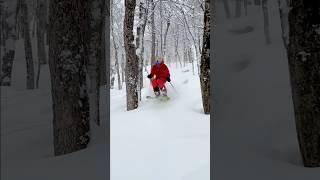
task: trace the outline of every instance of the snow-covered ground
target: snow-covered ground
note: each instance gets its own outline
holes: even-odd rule
[[[172,99],[168,102],[162,103],[152,100],[146,100],[144,96],[152,94],[149,81],[145,82],[146,87],[143,92],[143,99],[138,110],[129,112],[125,111],[125,91],[111,90],[110,94],[111,100],[111,180],[151,180],[172,180],[181,179],[188,180],[209,179],[210,149],[210,126],[209,122],[210,116],[202,114],[202,109],[199,79],[197,75],[192,75],[191,65],[185,68],[174,68],[177,66],[172,64],[172,83],[176,89],[176,93],[168,83],[168,94]],[[104,180],[107,176],[107,139],[105,124],[108,120],[106,108],[106,87],[102,88],[101,106],[102,128],[98,128],[92,123],[92,140],[87,149],[71,154],[58,157],[53,157],[52,110],[52,104],[49,71],[48,66],[43,67],[40,82],[40,88],[35,90],[26,90],[25,77],[25,67],[23,41],[18,41],[17,46],[18,52],[14,62],[12,86],[1,88],[1,178],[6,180],[37,179],[55,180],[74,179],[85,180],[89,179]]]
[[[262,9],[250,6],[248,16],[238,19],[226,20],[222,3],[217,3],[216,24],[214,40],[215,55],[213,63],[214,85],[213,94],[215,99],[212,116],[213,122],[212,137],[213,147],[211,151],[213,158],[212,164],[213,168],[212,177],[218,180],[249,179],[261,180],[282,179],[300,180],[302,179],[315,180],[320,178],[320,168],[307,169],[302,166],[295,129],[293,109],[289,79],[288,63],[280,32],[281,32],[279,14],[276,1],[269,1],[270,28],[272,44],[266,45],[264,39]],[[253,31],[246,33],[238,31],[252,25]],[[234,3],[230,3],[232,10]]]
[[[113,89],[110,93],[111,101],[111,161],[111,180],[181,180],[209,180],[210,176],[210,116],[203,114],[199,79],[197,75],[192,75],[191,64],[185,68],[176,68],[176,65],[170,66],[172,83],[176,91],[167,82],[168,94],[171,98],[169,102],[161,102],[157,100],[147,100],[146,95],[153,95],[150,83],[145,77],[145,87],[142,93],[142,100],[138,109],[127,112],[126,105],[125,88],[122,90]]]
[[[102,87],[101,106],[101,110],[102,128],[97,128],[95,124],[92,124],[92,140],[87,149],[70,154],[58,157],[53,157],[53,142],[52,119],[52,104],[49,71],[48,66],[43,67],[41,74],[39,89],[31,90],[26,90],[26,73],[24,55],[23,41],[19,41],[16,48],[18,51],[15,57],[13,68],[12,87],[1,87],[1,179],[10,180],[32,179],[37,180],[60,180],[73,179],[86,180],[90,179],[101,180],[107,179],[107,160],[108,156],[107,152],[107,140],[106,123],[108,119],[106,109],[107,98],[106,87]],[[35,60],[36,54],[34,50]]]

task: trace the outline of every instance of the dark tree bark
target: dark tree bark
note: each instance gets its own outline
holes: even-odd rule
[[[46,9],[45,0],[37,0],[37,6],[36,10],[37,24],[36,32],[37,36],[37,43],[38,61],[38,66],[36,84],[37,89],[39,86],[39,81],[41,69],[41,65],[46,64],[47,64],[47,60],[45,46],[45,40],[46,20]]]
[[[89,59],[90,43],[90,8],[90,0],[75,1],[57,0],[50,0],[50,25],[49,58],[49,65],[50,69],[53,106],[54,150],[55,155],[62,155],[86,148],[89,141],[89,99],[87,91],[86,78],[86,63]]]
[[[210,113],[210,17],[210,0],[206,0],[205,2],[204,23],[203,44],[201,59],[200,70],[200,78],[201,88],[203,107],[205,115]]]
[[[100,125],[100,113],[99,109],[100,103],[100,70],[102,58],[102,54],[103,50],[101,45],[102,43],[103,26],[104,22],[103,23],[104,17],[103,10],[105,6],[105,0],[91,0],[90,3],[90,51],[89,60],[87,63],[87,70],[90,84],[89,88],[90,116],[93,121],[98,125]]]
[[[133,27],[134,19],[134,14],[136,2],[136,0],[125,0],[125,9],[124,28],[123,33],[124,31],[124,40],[126,56],[126,82],[127,104],[127,110],[129,111],[137,108],[138,106],[138,89],[137,85],[138,81],[138,58],[136,54],[136,49],[134,43]]]
[[[15,55],[15,46],[16,36],[15,27],[16,21],[15,23],[14,13],[15,7],[14,5],[9,7],[7,1],[6,3],[2,2],[1,19],[1,35],[0,33],[1,39],[0,44],[2,48],[2,56],[0,56],[0,64],[1,68],[0,79],[0,86],[10,86],[11,84],[12,73],[13,63]]]
[[[254,4],[257,6],[260,6],[261,4],[261,0],[254,0]]]
[[[289,26],[290,26],[288,55],[293,99],[297,132],[300,146],[300,151],[302,155],[304,166],[309,167],[320,167],[320,88],[320,65],[319,61],[320,55],[320,35],[319,31],[320,23],[320,1],[296,0],[291,2],[291,9],[289,12]]]
[[[3,2],[4,1],[0,0],[0,87],[2,84],[2,74],[1,76],[2,72],[2,56],[3,42],[2,38],[3,34],[3,14],[2,16],[3,12]],[[1,87],[0,89],[0,98],[1,96]]]
[[[106,0],[103,0],[105,5],[101,8],[102,20],[102,27],[101,25],[102,30],[100,31],[102,31],[101,50],[101,54],[100,71],[100,86],[107,85],[107,70],[106,47],[106,16],[108,17],[110,16],[107,9],[108,6],[107,5]]]
[[[151,44],[151,62],[150,64],[152,68],[152,66],[155,62],[156,61],[155,59],[156,49],[155,45],[156,47],[156,36],[155,32],[156,34],[155,25],[155,14],[154,16],[155,5],[154,0],[150,0],[151,2],[151,29],[152,33]]]
[[[269,24],[269,20],[268,5],[268,0],[262,0],[262,7],[264,19],[264,28],[265,40],[267,44],[270,44],[271,42],[270,35]]]
[[[32,51],[32,47],[30,34],[28,16],[28,7],[26,1],[27,0],[21,0],[21,5],[22,17],[21,21],[23,28],[24,43],[25,53],[26,62],[27,74],[27,85],[26,83],[27,89],[34,89],[35,82],[34,73],[34,64]]]

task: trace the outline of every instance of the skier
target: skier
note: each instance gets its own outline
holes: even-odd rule
[[[161,61],[159,61],[157,60],[155,64],[152,66],[151,71],[151,72],[147,77],[152,80],[152,85],[154,92],[156,96],[160,96],[160,90],[163,96],[167,96],[167,91],[165,85],[166,81],[170,82],[171,81],[170,77],[170,73],[168,67],[164,64],[164,60],[162,58]]]

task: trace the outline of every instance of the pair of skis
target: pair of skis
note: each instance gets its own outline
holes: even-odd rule
[[[146,96],[147,99],[154,99],[162,101],[167,101],[171,99],[167,96],[160,95],[158,96]]]

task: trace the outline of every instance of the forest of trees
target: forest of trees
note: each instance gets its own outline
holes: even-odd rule
[[[214,57],[210,57],[210,44],[211,23],[214,18],[209,12],[212,6],[210,0],[113,0],[109,1],[101,0],[68,1],[64,0],[0,0],[0,23],[1,67],[0,82],[1,86],[11,86],[13,66],[17,51],[16,46],[17,41],[23,40],[26,73],[25,77],[26,89],[31,90],[39,88],[42,67],[46,65],[50,67],[51,86],[53,105],[54,151],[56,156],[86,148],[90,140],[90,120],[100,126],[99,99],[101,86],[109,85],[113,89],[115,78],[119,89],[126,87],[127,105],[127,111],[138,108],[141,97],[141,90],[144,85],[143,71],[147,71],[157,58],[163,57],[169,66],[184,67],[188,62],[192,64],[193,74],[199,76],[201,87],[203,107],[204,113],[209,114],[214,107],[210,104],[210,94],[215,93],[210,90],[210,73],[210,58],[214,61]],[[295,114],[297,133],[304,165],[308,167],[320,167],[320,162],[320,90],[319,66],[320,48],[320,1],[297,0],[293,1],[284,1],[278,0],[283,42],[287,50]],[[264,23],[265,43],[271,44],[269,25],[268,0],[222,0],[226,18],[237,18],[251,15],[247,6],[259,6],[264,16]],[[110,57],[105,56],[107,35],[106,28],[110,28]],[[111,77],[106,76],[106,62],[110,60]],[[231,15],[230,3],[235,3],[235,16]],[[36,48],[31,41],[36,38]],[[106,23],[106,18],[110,18],[110,25]],[[35,55],[32,50],[37,49]]]
[[[126,86],[127,98],[127,110],[132,110],[137,108],[141,99],[141,90],[144,86],[143,78],[143,72],[147,72],[157,59],[164,58],[167,65],[183,68],[191,62],[193,74],[201,77],[201,85],[202,89],[204,113],[209,114],[210,110],[210,75],[209,71],[210,67],[210,50],[210,16],[209,9],[210,5],[209,1],[196,0],[198,1],[189,0],[185,1],[173,0],[168,1],[164,0],[155,1],[151,0],[128,1],[112,0],[111,3],[111,65],[111,82],[110,87],[114,89],[114,82],[117,80],[118,89],[122,89],[124,82]]]
[[[15,67],[13,66],[15,57],[22,50],[16,49],[17,43],[21,38],[24,45],[26,71],[25,80],[27,89],[31,90],[39,88],[39,84],[44,83],[40,81],[42,75],[40,73],[43,66],[48,65],[50,70],[52,95],[54,151],[54,155],[60,155],[76,151],[87,147],[90,140],[90,120],[100,125],[99,101],[100,99],[100,87],[107,85],[106,56],[106,19],[109,17],[107,11],[107,1],[103,0],[87,1],[39,0],[30,1],[24,0],[18,0],[6,1],[1,1],[1,76],[1,86],[11,86],[12,82],[12,72]]]
[[[20,53],[20,49],[16,49],[17,42],[23,42],[24,48],[26,73],[25,77],[26,89],[32,90],[38,88],[41,83],[42,70],[44,66],[49,66],[51,83],[51,91],[52,95],[54,151],[55,155],[60,155],[73,152],[87,147],[90,140],[90,120],[100,126],[100,87],[107,84],[106,61],[110,58],[105,55],[106,51],[106,28],[110,28],[110,46],[111,54],[110,59],[111,65],[110,87],[113,88],[113,84],[116,74],[119,90],[125,82],[127,97],[127,110],[136,109],[141,99],[141,90],[144,86],[143,79],[143,71],[148,71],[150,65],[161,57],[165,58],[168,64],[182,67],[191,62],[193,66],[193,73],[198,72],[201,78],[205,113],[209,115],[210,109],[209,71],[210,65],[209,57],[210,34],[209,1],[166,1],[142,0],[138,1],[128,0],[124,1],[113,0],[109,2],[104,0],[82,1],[48,0],[15,0],[1,2],[1,86],[12,86],[12,72],[16,53]],[[110,16],[111,27],[105,23]]]

